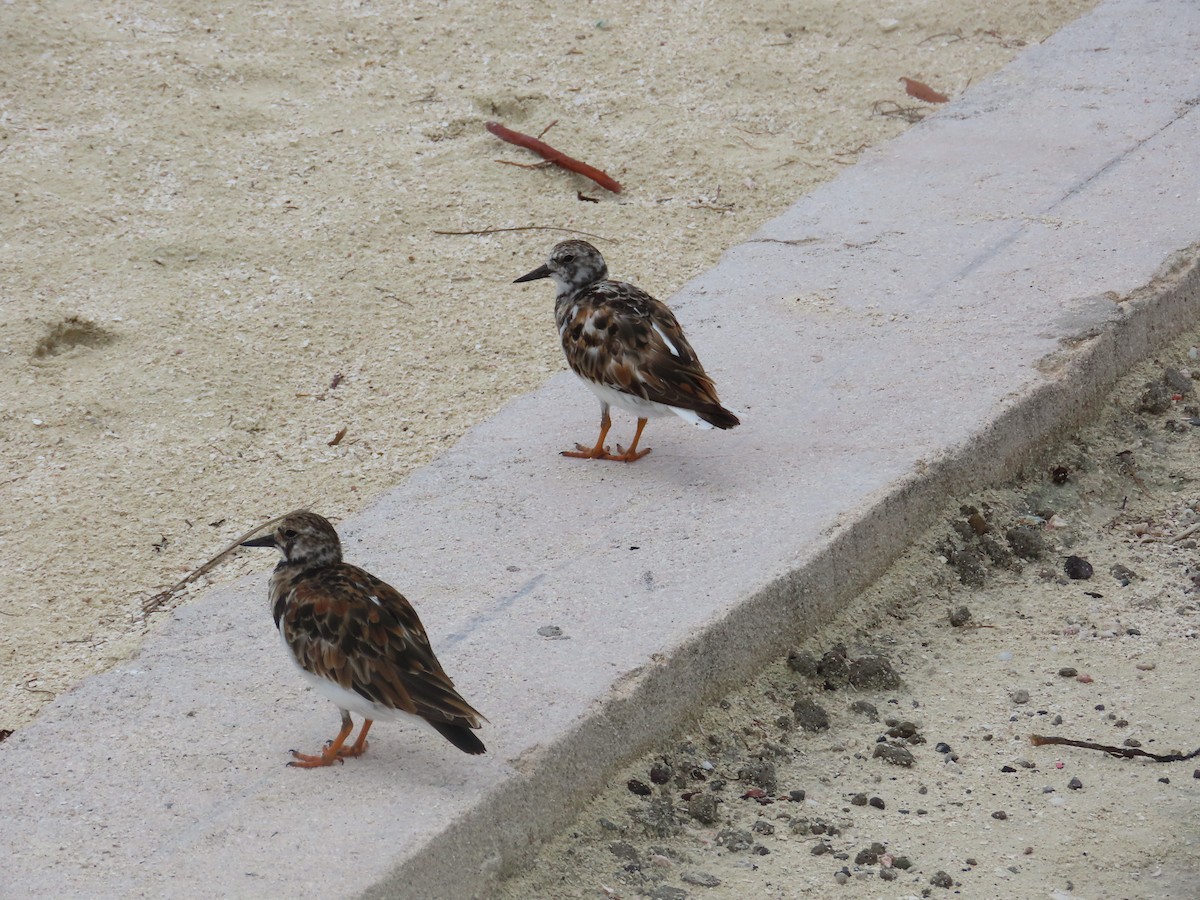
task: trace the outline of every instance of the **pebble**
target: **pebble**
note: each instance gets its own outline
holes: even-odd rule
[[[803,730],[812,732],[828,730],[830,726],[828,714],[820,705],[809,699],[803,699],[796,702],[793,706],[793,713],[797,725]]]
[[[1024,689],[1018,689],[1012,693],[1011,698],[1013,703],[1019,705],[1028,703],[1030,699],[1029,691]]]
[[[876,744],[873,756],[878,760],[891,763],[895,766],[911,767],[915,761],[910,751],[894,744]]]
[[[850,873],[844,869],[837,872],[834,877],[836,882],[840,885],[844,885],[848,883],[850,879]]]
[[[940,870],[930,877],[930,884],[937,887],[948,889],[952,887],[954,883],[952,878],[944,871]]]
[[[786,664],[789,669],[805,677],[815,677],[818,673],[818,661],[813,653],[806,651],[793,650],[787,654]]]
[[[998,810],[991,813],[991,818],[1002,821],[1007,819],[1008,817],[1006,812],[1002,810]]]
[[[686,872],[681,875],[681,880],[689,884],[704,887],[714,887],[718,886],[722,883],[720,879],[706,872]]]
[[[637,779],[630,779],[627,783],[628,790],[638,796],[649,796],[652,792],[650,786]]]
[[[1076,680],[1080,683],[1087,684],[1093,683],[1094,679],[1091,675],[1085,673],[1078,675]]]
[[[649,774],[650,780],[655,784],[661,785],[667,783],[671,778],[674,773],[672,768],[664,762],[659,761],[653,764],[650,769]]]
[[[874,842],[870,846],[859,851],[854,860],[856,865],[873,865],[879,862],[879,858],[886,853],[886,848],[882,843]]]
[[[882,798],[876,796],[870,798],[869,803],[871,807],[882,810],[886,809],[885,804]]]
[[[1145,671],[1152,671],[1156,668],[1156,664],[1152,662],[1140,662],[1135,664],[1135,666],[1138,670]]]
[[[1077,777],[1072,777],[1068,783],[1068,788],[1072,790],[1079,790],[1083,788],[1083,784],[1081,780]]]
[[[959,606],[950,612],[948,617],[951,625],[955,627],[960,627],[966,624],[971,618],[971,612],[967,606]]]
[[[1006,532],[1005,537],[1014,553],[1019,557],[1026,560],[1035,560],[1042,556],[1046,549],[1045,541],[1041,533],[1033,527],[1025,526],[1018,526]]]
[[[718,801],[711,793],[704,792],[695,794],[687,801],[687,812],[689,816],[702,824],[712,824],[716,822]]]
[[[936,752],[943,754],[953,752],[950,746],[944,742],[939,742],[935,747]]]
[[[776,768],[774,764],[765,760],[760,760],[741,767],[738,772],[738,779],[750,782],[770,794],[774,794],[777,789],[777,779]]]
[[[1077,669],[1067,666],[1068,667],[1063,667],[1058,670],[1058,676],[1066,678],[1075,678],[1078,674]]]
[[[849,665],[848,678],[850,685],[862,690],[892,690],[900,685],[900,678],[887,658],[882,656],[865,656],[851,661]]]
[[[882,868],[878,874],[881,880],[886,881],[891,881],[897,879],[897,874],[895,870],[891,868]]]
[[[871,722],[879,722],[879,717],[878,711],[875,705],[865,700],[857,700],[849,706],[851,711],[864,716]]]
[[[868,802],[868,796],[864,793],[857,793],[851,796],[850,801],[851,805],[858,806],[866,806]]]
[[[1087,580],[1091,578],[1094,573],[1093,567],[1085,558],[1074,555],[1066,557],[1064,565],[1064,569],[1069,578],[1073,580]]]

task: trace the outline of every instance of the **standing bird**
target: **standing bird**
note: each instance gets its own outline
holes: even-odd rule
[[[365,753],[367,733],[375,719],[410,715],[425,721],[464,753],[483,754],[486,748],[470,729],[479,729],[484,718],[459,695],[431,649],[429,639],[413,607],[398,591],[361,568],[343,562],[340,540],[331,523],[321,516],[301,509],[282,518],[271,533],[243,542],[242,547],[277,547],[284,556],[270,578],[269,597],[274,619],[290,655],[306,681],[341,710],[342,728],[317,756],[292,751],[292,766],[307,768],[326,766]],[[351,711],[366,717],[355,743],[344,746],[353,728]]]
[[[607,279],[607,266],[599,250],[583,240],[568,240],[555,245],[546,264],[515,280],[514,284],[550,277],[557,286],[555,317],[565,357],[572,371],[598,396],[602,407],[599,439],[592,448],[577,444],[575,451],[562,451],[563,456],[633,462],[651,451],[636,449],[648,417],[672,413],[700,427],[728,429],[740,424],[738,417],[721,405],[712,380],[708,377],[669,307],[634,285]],[[612,455],[603,444],[611,425],[610,404],[623,408],[638,416],[637,432],[627,451],[618,446]]]

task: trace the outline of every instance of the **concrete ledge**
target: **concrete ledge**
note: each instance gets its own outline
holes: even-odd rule
[[[1200,9],[1191,4],[1112,0],[797,205],[688,285],[672,301],[727,401],[746,422],[732,433],[698,433],[680,423],[652,422],[644,439],[655,453],[634,467],[562,460],[555,451],[594,432],[595,401],[568,376],[516,401],[342,529],[350,558],[391,581],[413,600],[463,694],[489,717],[486,759],[466,758],[432,735],[382,723],[364,760],[318,773],[284,768],[287,747],[315,748],[335,730],[336,711],[301,687],[272,634],[263,575],[211,593],[173,615],[134,659],[62,696],[35,723],[0,746],[0,896],[363,896],[462,898],[477,894],[571,816],[617,765],[739,680],[873,579],[950,495],[1004,477],[1056,432],[1086,417],[1121,370],[1200,318],[1200,172],[1194,149],[1200,145]],[[568,639],[546,640],[536,630],[556,624]]]

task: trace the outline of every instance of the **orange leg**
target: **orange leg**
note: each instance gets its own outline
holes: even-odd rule
[[[561,451],[561,455],[574,458],[595,459],[606,459],[611,458],[604,446],[604,442],[611,426],[611,420],[608,405],[603,405],[602,410],[601,427],[599,437],[595,445],[591,449],[576,443],[576,451]]]
[[[290,751],[295,760],[287,764],[292,767],[311,768],[328,766],[336,762],[341,762],[347,757],[356,757],[362,755],[367,747],[366,736],[373,720],[365,720],[357,739],[351,747],[344,747],[345,742],[353,729],[353,723],[348,713],[342,710],[342,727],[338,735],[327,743],[321,754],[317,755],[304,754],[294,750]]]
[[[606,455],[605,458],[618,461],[631,462],[638,460],[651,452],[650,448],[645,449],[640,452],[636,449],[644,428],[647,423],[647,418],[639,418],[637,424],[637,428],[634,439],[628,450],[624,450],[618,445],[618,455]]]

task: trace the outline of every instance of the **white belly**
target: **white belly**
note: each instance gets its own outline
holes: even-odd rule
[[[702,419],[693,411],[648,400],[591,381],[581,377],[581,381],[596,394],[602,403],[623,409],[641,418],[659,417],[673,414],[696,426],[710,430],[713,426]]]

